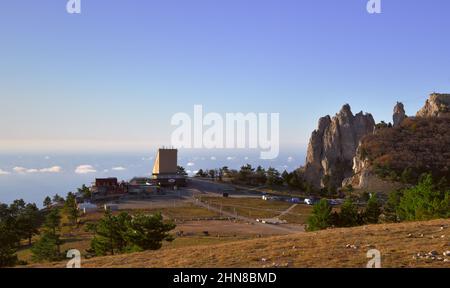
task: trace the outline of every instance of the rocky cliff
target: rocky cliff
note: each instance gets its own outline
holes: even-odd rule
[[[407,118],[404,108],[404,106],[402,103],[398,102],[394,108],[393,117],[393,125],[394,127],[398,127],[405,118]]]
[[[425,104],[423,108],[418,111],[416,115],[418,117],[450,117],[450,94],[444,94],[434,93],[430,95],[429,99],[427,99]]]
[[[446,177],[450,179],[450,126],[450,94],[434,94],[430,95],[423,108],[418,111],[415,117],[406,117],[403,105],[398,102],[394,109],[394,127],[382,129],[371,135],[364,137],[356,151],[355,157],[353,161],[353,176],[344,179],[342,186],[350,185],[358,189],[373,189],[389,182],[388,185],[396,185],[392,181],[400,180],[401,176],[416,178],[422,173],[430,172],[439,177]],[[408,169],[406,174],[405,169]]]
[[[371,114],[363,114],[363,112],[353,115],[350,106],[347,104],[342,107],[341,111],[332,118],[329,116],[321,117],[318,124],[318,129],[313,132],[308,147],[306,163],[304,170],[304,178],[316,188],[321,188],[330,185],[336,187],[340,187],[343,179],[352,175],[352,162],[360,140],[364,136],[373,132],[375,127],[375,122]]]

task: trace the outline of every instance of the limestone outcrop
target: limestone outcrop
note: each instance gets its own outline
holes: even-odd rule
[[[375,126],[375,122],[371,114],[364,114],[363,112],[353,115],[350,107],[347,103],[333,118],[327,116],[320,118],[317,129],[313,132],[309,142],[307,154],[306,164],[304,168],[304,178],[316,188],[321,188],[330,185],[336,187],[340,187],[343,179],[352,175],[352,164],[355,153],[361,138],[369,133],[373,133]]]
[[[391,164],[398,162],[402,159],[411,159],[406,163],[413,167],[420,167],[426,164],[428,170],[436,170],[444,176],[446,167],[450,154],[445,148],[449,141],[446,137],[447,133],[445,132],[450,126],[446,125],[447,117],[450,117],[450,94],[441,94],[433,93],[426,101],[425,105],[417,112],[416,117],[406,117],[403,104],[398,102],[394,109],[394,128],[384,128],[387,129],[394,129],[389,133],[384,133],[380,132],[378,136],[372,139],[368,139],[364,138],[356,150],[356,154],[353,160],[353,175],[342,182],[342,187],[350,185],[354,188],[361,189],[374,189],[383,186],[380,184],[390,185],[392,188],[396,183],[386,181],[377,177],[373,171],[367,152],[362,146],[369,144],[374,145],[376,140],[385,146],[394,141],[382,138],[382,135],[398,135],[395,145],[401,146],[401,151],[380,156],[376,159],[390,159]],[[402,131],[414,131],[414,133],[404,132],[402,135]],[[375,157],[372,150],[370,156]],[[433,138],[440,139],[433,142]],[[410,125],[415,130],[409,129]],[[438,118],[428,119],[431,117],[436,117]],[[408,122],[404,120],[408,118]]]
[[[394,108],[393,117],[393,125],[394,127],[398,127],[405,118],[407,118],[404,108],[404,106],[402,103],[398,102]]]
[[[416,117],[450,117],[450,94],[433,93],[426,101],[424,107],[417,112]]]

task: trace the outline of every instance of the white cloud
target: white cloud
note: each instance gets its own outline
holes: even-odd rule
[[[187,165],[189,167],[195,166],[195,163],[191,162],[188,162]]]
[[[248,160],[250,158],[247,156],[243,158],[246,160]]]
[[[291,156],[289,156],[287,160],[287,162],[293,162],[294,160],[295,159]]]
[[[60,173],[62,170],[63,169],[59,166],[52,166],[54,167],[44,168],[39,170],[39,172],[44,173]]]
[[[235,159],[235,157],[229,156],[228,155],[227,160],[229,160],[230,161]]]
[[[60,173],[62,170],[63,169],[59,166],[55,166],[47,168],[38,169],[34,168],[28,168],[17,166],[13,168],[13,170],[14,172],[20,174],[25,174],[44,173]]]
[[[210,160],[215,161],[217,158],[214,156],[212,156],[211,155]]]
[[[0,175],[9,175],[10,173],[10,172],[2,170],[1,168],[0,171]]]
[[[80,165],[75,169],[75,173],[78,174],[84,174],[93,173],[97,172],[95,168],[91,165]]]
[[[112,170],[117,171],[123,171],[127,169],[121,166],[117,166],[119,167],[113,167]]]
[[[22,173],[26,173],[27,169],[23,167],[14,167],[13,170],[14,172],[24,174]]]

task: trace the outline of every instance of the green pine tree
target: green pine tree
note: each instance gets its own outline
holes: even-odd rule
[[[347,199],[343,204],[341,208],[341,210],[339,214],[339,226],[344,227],[352,227],[358,225],[359,214],[358,213],[358,209],[351,199]]]
[[[389,222],[399,222],[399,218],[397,214],[397,213],[401,198],[403,197],[403,191],[399,189],[400,190],[396,190],[389,193],[387,202],[383,208],[383,212],[385,216],[386,221]]]
[[[48,230],[43,233],[39,240],[35,243],[31,249],[33,256],[32,256],[35,261],[57,261],[62,259],[62,255],[59,248],[62,243],[58,234],[54,234],[51,230]]]
[[[312,215],[308,218],[307,223],[308,223],[307,228],[308,231],[313,231],[325,229],[331,226],[331,213],[332,209],[327,200],[325,199],[321,199],[313,208]]]
[[[128,237],[131,243],[134,248],[133,250],[157,250],[161,248],[163,241],[173,241],[174,239],[172,235],[168,233],[176,227],[176,225],[172,223],[164,223],[163,219],[160,213],[152,215],[146,215],[140,214],[135,216],[130,223],[128,233]]]
[[[367,205],[363,215],[364,217],[364,221],[365,223],[374,224],[378,223],[379,219],[379,217],[381,214],[381,206],[377,198],[376,194],[372,194],[372,195],[367,203]]]
[[[76,196],[72,193],[68,193],[64,205],[64,210],[65,212],[68,216],[68,218],[72,225],[74,225],[78,226],[78,220],[80,216],[80,212],[77,206]]]
[[[94,239],[91,242],[91,251],[95,253],[98,256],[109,255],[107,254],[113,255],[117,253],[123,253],[127,246],[127,240],[126,240],[128,228],[128,224],[131,220],[131,216],[127,213],[123,212],[117,216],[113,216],[111,212],[108,209],[103,217],[103,218],[99,220],[97,224],[89,226],[89,229],[95,233]]]
[[[90,189],[84,184],[83,183],[82,187],[81,187],[77,189],[80,194],[81,192],[81,196],[82,195],[84,199],[89,200],[87,199],[91,199],[92,194]]]
[[[44,230],[42,235],[39,239],[33,246],[31,250],[33,254],[33,259],[40,261],[56,261],[61,259],[62,255],[60,250],[60,246],[63,242],[61,241],[60,236],[58,232],[60,228],[61,222],[61,218],[60,213],[58,209],[52,209],[47,215],[44,224]]]
[[[0,267],[11,267],[15,265],[18,260],[16,254],[15,255],[17,248],[16,244],[17,240],[17,236],[13,232],[13,231],[6,221],[0,219]]]
[[[30,246],[31,244],[33,236],[39,234],[39,228],[42,222],[42,218],[41,214],[39,210],[35,204],[27,204],[21,211],[16,220],[16,227],[19,231],[20,237],[22,239],[27,239]]]
[[[417,185],[404,191],[404,194],[400,201],[399,206],[397,211],[398,215],[401,220],[412,221],[427,220],[437,218],[446,218],[450,217],[450,190],[445,190],[433,184],[433,179],[430,173],[423,176]]]
[[[44,200],[43,202],[43,206],[47,208],[48,209],[50,209],[52,205],[52,201],[50,197],[48,195]]]

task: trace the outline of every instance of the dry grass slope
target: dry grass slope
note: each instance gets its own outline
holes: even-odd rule
[[[171,249],[105,257],[83,260],[82,266],[87,268],[98,267],[254,267],[258,268],[273,267],[364,267],[369,259],[365,257],[368,250],[374,248],[382,252],[382,267],[445,267],[450,268],[450,262],[426,259],[415,260],[413,256],[420,252],[429,252],[435,250],[441,255],[445,251],[450,250],[450,219],[421,222],[417,222],[394,224],[381,224],[350,228],[334,229],[323,231],[249,240],[213,245],[205,245]],[[65,263],[53,263],[51,264],[34,265],[31,267],[64,267]],[[357,246],[347,249],[348,244]]]

